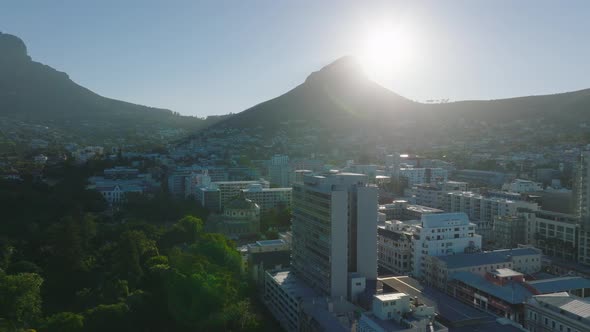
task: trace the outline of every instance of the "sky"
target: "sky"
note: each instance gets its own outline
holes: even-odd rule
[[[68,0],[0,0],[0,31],[16,35],[24,40],[33,59],[65,72],[76,82],[104,96],[150,106],[165,108],[188,115],[204,116],[239,112],[284,93],[303,82],[308,75],[342,56],[353,55],[359,57],[371,78],[400,95],[419,101],[446,99],[454,100],[497,99],[517,96],[548,94],[590,88],[590,1],[497,0],[429,1],[233,0],[190,1],[170,0],[99,0],[90,1]]]

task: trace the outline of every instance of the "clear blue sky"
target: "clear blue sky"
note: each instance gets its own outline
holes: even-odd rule
[[[99,1],[61,0],[50,1],[0,0],[0,31],[17,35],[24,40],[33,59],[68,73],[73,80],[104,96],[200,116],[238,112],[283,93],[304,81],[308,74],[341,56],[361,54],[373,22],[386,22],[401,27],[412,48],[411,57],[393,72],[379,78],[379,83],[411,99],[418,100],[449,98],[453,100],[476,99],[493,99],[523,95],[544,94],[590,88],[590,1],[366,1],[291,1],[273,0],[197,1],[103,0]]]

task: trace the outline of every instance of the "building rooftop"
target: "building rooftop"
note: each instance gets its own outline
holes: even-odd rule
[[[386,229],[384,226],[378,226],[378,235],[381,236],[397,241],[404,237],[408,240],[410,240],[411,236],[411,235],[402,231],[394,231]]]
[[[383,320],[379,318],[370,312],[363,313],[363,315],[370,320],[375,324],[385,331],[391,332],[404,331],[408,331],[410,328],[407,326],[392,319],[388,320]],[[436,322],[430,326],[432,328],[427,331],[437,331],[442,330],[447,328]],[[412,324],[416,321],[418,321],[414,316],[410,316],[405,320]]]
[[[399,293],[392,293],[376,295],[374,297],[380,300],[381,301],[386,301],[397,300],[407,296],[406,294],[397,292]]]
[[[423,214],[421,218],[422,226],[425,227],[448,227],[450,222],[454,225],[469,225],[469,220],[466,214],[462,212],[458,213],[441,213],[427,214]]]
[[[572,277],[560,277],[540,280],[530,281],[526,283],[542,294],[560,292],[579,289],[590,288],[590,279],[579,277],[574,276]]]
[[[273,271],[267,271],[279,286],[287,293],[291,296],[298,299],[304,299],[318,297],[315,291],[309,287],[302,281],[296,277],[294,273],[290,270],[275,270]]]
[[[405,210],[409,210],[421,213],[444,213],[444,211],[440,209],[430,207],[419,205],[411,204],[413,205],[408,205]]]
[[[463,268],[472,266],[487,265],[509,262],[511,257],[541,254],[539,250],[535,248],[515,248],[513,249],[505,249],[485,252],[473,253],[465,253],[436,257],[436,259],[446,263],[448,269],[452,269]]]
[[[465,284],[484,292],[496,297],[508,303],[515,304],[523,303],[525,300],[534,294],[526,288],[523,284],[515,282],[510,282],[504,285],[499,285],[495,284],[481,276],[470,272],[458,272],[451,275],[450,279],[459,281]]]
[[[319,298],[306,299],[302,305],[303,311],[320,325],[322,330],[329,331],[342,332],[351,331],[354,324],[356,313],[361,311],[362,309],[349,302],[344,299],[324,297],[317,297]]]
[[[292,191],[292,188],[288,187],[272,188],[263,188],[262,186],[259,186],[255,187],[251,187],[244,189],[241,190],[244,192],[283,192]]]
[[[440,291],[428,286],[423,285],[415,279],[405,276],[381,278],[383,285],[391,288],[398,292],[402,292],[407,294],[414,298],[418,298],[419,302],[429,306],[433,306],[444,324],[450,327],[450,331],[459,331],[463,332],[472,331],[476,328],[480,331],[512,331],[512,329],[505,329],[496,322],[496,318],[491,314],[481,311],[462,302]],[[481,329],[485,325],[488,329]]]
[[[564,292],[557,293],[542,295],[538,295],[533,298],[536,301],[553,307],[560,310],[582,319],[590,319],[590,300],[577,297]]]
[[[518,276],[523,276],[523,274],[521,273],[508,268],[499,268],[489,273],[491,273],[501,278],[504,278]]]

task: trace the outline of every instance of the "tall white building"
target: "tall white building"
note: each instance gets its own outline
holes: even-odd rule
[[[367,176],[353,173],[333,173],[323,176],[304,176],[304,182],[293,184],[293,227],[292,266],[295,273],[309,286],[321,294],[336,297],[342,297],[353,299],[364,290],[365,281],[376,280],[377,276],[377,187],[367,184]]]
[[[442,213],[440,214],[429,214],[423,215],[421,221],[412,227],[413,271],[414,277],[421,278],[425,269],[427,256],[441,256],[480,250],[482,243],[482,237],[475,233],[476,225],[470,222],[465,213]]]

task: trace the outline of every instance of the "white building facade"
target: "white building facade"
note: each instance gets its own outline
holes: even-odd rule
[[[367,184],[367,177],[361,174],[345,173],[338,173],[321,176],[305,176],[303,183],[294,183],[293,188],[293,225],[292,264],[295,273],[308,285],[319,293],[329,296],[351,298],[349,282],[350,275],[355,273],[369,280],[377,280],[377,187]]]
[[[413,276],[417,278],[422,278],[426,263],[426,256],[441,256],[480,250],[482,243],[482,239],[481,235],[475,233],[476,225],[470,222],[465,213],[444,213],[440,214],[429,214],[423,216],[421,222],[412,229],[413,235],[412,239],[413,253]]]

